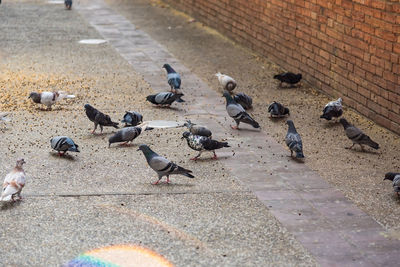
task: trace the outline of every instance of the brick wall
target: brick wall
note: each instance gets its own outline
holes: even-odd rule
[[[395,132],[400,133],[400,80],[398,76],[400,69],[400,5],[399,0],[259,0],[163,0],[172,6],[189,14],[234,40],[247,46],[288,70],[303,73],[304,78],[314,86],[333,96],[342,96],[347,105]]]

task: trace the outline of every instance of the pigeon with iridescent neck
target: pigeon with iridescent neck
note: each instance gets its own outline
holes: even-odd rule
[[[223,95],[226,99],[226,109],[228,113],[228,115],[234,119],[236,123],[236,126],[231,126],[233,130],[234,129],[239,129],[239,125],[241,122],[252,125],[255,128],[260,128],[259,124],[247,113],[241,105],[237,103],[227,91],[226,90],[223,94]]]
[[[171,175],[178,174],[183,175],[189,178],[193,178],[192,171],[181,167],[154,152],[149,146],[142,144],[144,145],[140,145],[138,150],[142,151],[146,159],[148,164],[158,175],[158,180],[151,184],[155,185],[159,183],[163,176],[167,176],[167,183],[170,183],[169,176]]]

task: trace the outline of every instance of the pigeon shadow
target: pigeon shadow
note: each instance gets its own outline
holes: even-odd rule
[[[363,150],[359,148],[354,148],[350,149],[345,147],[346,150],[349,150],[354,153],[364,153],[369,154],[380,155],[381,153],[377,151],[373,151],[369,149],[367,150],[365,149]]]
[[[75,157],[69,154],[65,154],[61,156],[60,157],[58,153],[50,152],[50,155],[54,158],[63,159],[71,161],[76,161]]]
[[[323,128],[328,129],[336,128],[337,127],[341,125],[337,120],[337,122],[333,121],[328,121],[328,122],[323,124]]]
[[[15,201],[3,202],[0,208],[0,210],[8,210],[20,205],[21,201],[22,200],[19,200]]]
[[[269,119],[274,122],[282,121],[283,120],[288,118],[288,116],[275,117],[269,116]]]
[[[231,130],[244,131],[255,132],[259,132],[263,131],[261,129],[261,127],[259,128],[245,128],[233,129]]]
[[[155,106],[156,108],[163,109],[168,109],[176,111],[180,111],[181,110],[177,107],[165,106]]]
[[[166,181],[161,181],[157,184],[154,184],[152,183],[156,181],[152,181],[149,183],[143,183],[143,185],[148,185],[156,187],[179,187],[190,188],[195,186],[195,184],[190,184],[174,183],[172,180],[170,183],[166,183]]]
[[[290,155],[287,155],[288,158],[290,158],[294,161],[298,163],[300,163],[304,164],[305,163],[305,159],[303,158],[297,158]]]
[[[211,157],[207,158],[206,157],[202,158],[199,158],[195,160],[191,160],[191,161],[196,162],[215,162],[219,160],[222,160],[231,158],[231,156],[219,156],[217,157],[219,158],[215,159]]]
[[[112,145],[109,147],[108,148],[120,149],[125,148],[134,148],[139,146],[139,145],[135,143],[131,143],[131,144],[124,145],[122,144],[114,145],[114,146]]]

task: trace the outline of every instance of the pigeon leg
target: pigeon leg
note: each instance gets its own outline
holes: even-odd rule
[[[201,156],[202,152],[201,150],[198,155],[193,158],[189,159],[192,160],[196,161],[200,156]]]
[[[354,143],[349,147],[345,147],[345,149],[350,149],[356,144]]]
[[[66,152],[64,151],[62,154],[61,151],[59,151],[58,153],[58,157],[59,155],[60,157],[65,155]]]
[[[169,176],[168,174],[166,182],[168,185],[170,183]]]
[[[239,127],[240,121],[238,122],[239,121],[234,121],[236,122],[236,126],[231,126],[232,130],[233,129],[239,130]]]
[[[291,150],[290,149],[291,153],[291,157],[293,157],[293,151]]]
[[[155,182],[154,182],[150,184],[155,185],[159,184],[160,181],[162,177],[158,177],[160,178]]]
[[[103,131],[103,127],[104,126],[100,125],[101,132],[100,133],[104,132]]]
[[[98,124],[99,123],[94,123],[94,128],[92,132],[92,134],[94,134],[97,128]]]
[[[217,160],[218,158],[214,150],[213,153],[214,155],[212,159]]]
[[[363,145],[361,144],[359,144],[361,148],[362,151],[365,151]]]

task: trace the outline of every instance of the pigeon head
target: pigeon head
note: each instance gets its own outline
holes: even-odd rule
[[[338,121],[343,125],[344,129],[348,128],[350,126],[350,122],[349,124],[348,121],[344,118],[342,118]]]
[[[187,120],[184,124],[185,127],[190,128],[192,127],[190,126],[196,125],[189,120]]]
[[[40,94],[36,92],[31,92],[28,98],[30,98],[34,101],[32,102],[39,103],[40,103],[40,98],[41,100]]]
[[[91,105],[87,104],[84,105],[85,110],[93,110],[94,109]]]
[[[302,73],[301,75],[300,73],[296,75],[298,78],[298,79],[302,79]]]
[[[192,133],[185,131],[187,132],[184,132],[181,139],[186,138],[188,138],[191,134]]]
[[[155,95],[150,95],[146,97],[146,100],[150,102],[155,102]]]
[[[175,73],[175,70],[168,64],[164,64],[162,68],[165,68],[168,74],[169,73]]]
[[[21,158],[17,160],[16,167],[22,168],[20,167],[24,166],[22,165],[26,163],[23,158]]]
[[[290,126],[294,126],[294,124],[292,120],[288,120],[287,119],[286,124]]]
[[[399,173],[389,172],[385,174],[385,176],[384,180],[388,180],[393,181],[394,177],[397,175],[399,175]]]
[[[137,150],[138,152],[140,150],[141,151],[145,153],[145,152],[150,150],[149,146],[148,146],[144,144],[142,144],[142,146],[141,144]]]

